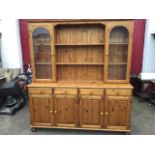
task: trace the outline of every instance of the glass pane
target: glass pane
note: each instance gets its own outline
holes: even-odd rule
[[[37,28],[33,33],[33,43],[34,55],[36,78],[39,79],[51,79],[52,74],[51,69],[51,54],[50,35],[48,31],[44,28]]]
[[[129,37],[128,31],[125,27],[119,26],[121,27],[117,27],[113,28],[110,34],[110,38],[109,53],[108,75],[108,79],[111,80],[126,80],[127,63],[128,55],[128,35]]]

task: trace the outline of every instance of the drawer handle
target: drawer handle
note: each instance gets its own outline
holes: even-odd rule
[[[57,112],[55,109],[54,113],[56,114]]]

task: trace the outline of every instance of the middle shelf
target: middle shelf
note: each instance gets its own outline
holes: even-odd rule
[[[66,63],[62,62],[64,63],[56,63],[56,65],[104,65],[104,63],[75,63],[77,62],[73,63]]]

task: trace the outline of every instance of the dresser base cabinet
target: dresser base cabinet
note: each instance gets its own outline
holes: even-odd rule
[[[104,88],[104,84],[102,88],[98,89],[98,88],[93,89],[81,88],[71,88],[73,89],[67,88],[47,88],[29,87],[30,108],[31,118],[31,125],[32,129],[37,128],[59,128],[69,129],[92,130],[115,131],[128,132],[130,131],[130,126],[131,100],[132,88],[130,85],[129,89],[115,89],[117,88],[110,89]]]

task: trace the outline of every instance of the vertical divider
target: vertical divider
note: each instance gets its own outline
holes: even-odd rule
[[[80,91],[78,87],[77,89],[77,94],[76,103],[76,107],[77,111],[75,112],[77,112],[76,125],[78,128],[80,125]]]
[[[104,81],[106,84],[108,77],[108,62],[109,48],[109,30],[110,32],[108,25],[109,24],[106,24],[105,29],[105,43],[104,58]]]
[[[52,37],[51,46],[52,50],[51,55],[52,59],[51,57],[52,61],[52,81],[55,82],[56,82],[56,55],[55,42],[55,26],[56,25],[52,24],[51,31],[52,35],[50,36]]]

